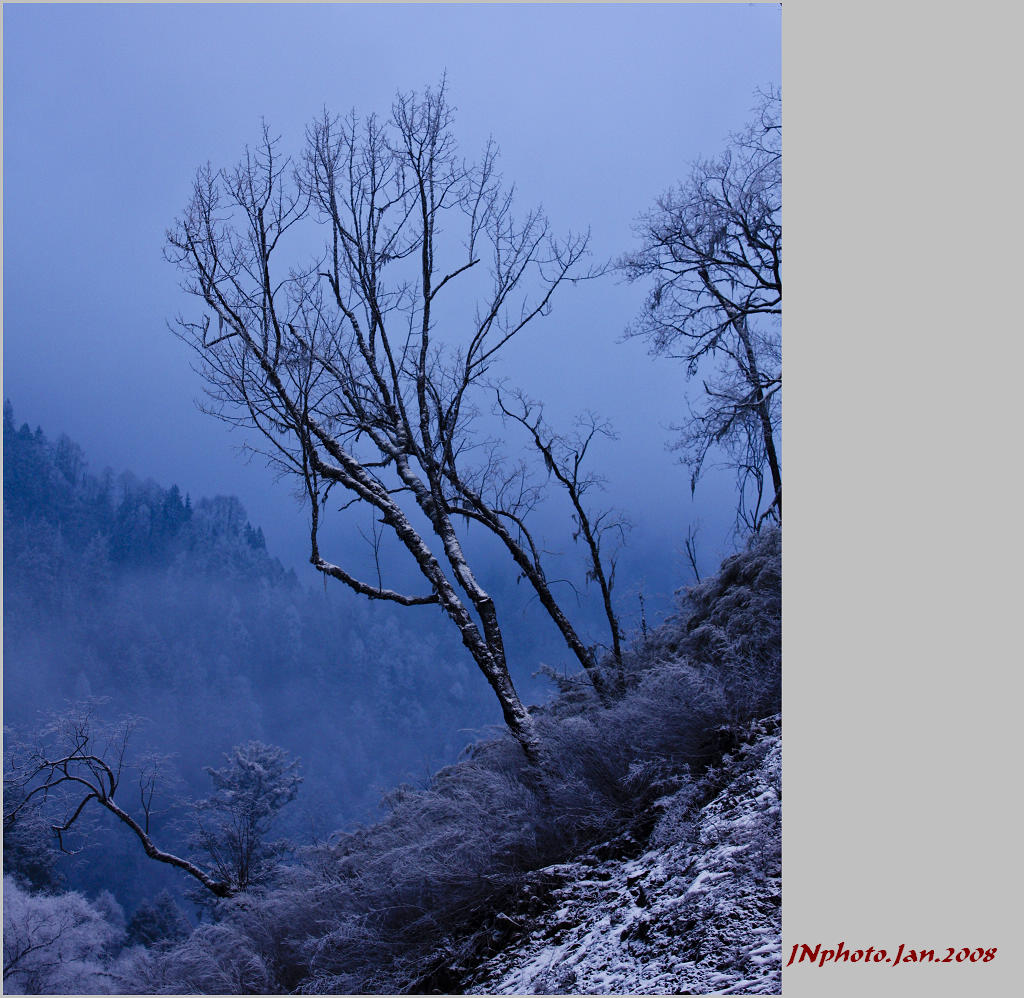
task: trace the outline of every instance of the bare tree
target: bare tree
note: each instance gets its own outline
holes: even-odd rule
[[[184,271],[184,288],[204,303],[201,319],[178,319],[175,332],[196,351],[215,415],[263,435],[259,449],[284,473],[294,475],[310,506],[311,564],[366,597],[408,606],[437,605],[451,620],[500,702],[507,725],[532,761],[541,757],[536,730],[511,681],[497,608],[467,560],[460,531],[474,522],[497,537],[582,665],[596,676],[596,662],[552,594],[526,519],[539,497],[537,489],[480,434],[477,398],[500,351],[528,326],[548,314],[558,287],[594,273],[583,270],[587,235],[556,238],[541,211],[513,214],[513,191],[500,182],[493,143],[474,164],[459,158],[451,132],[452,112],[443,85],[396,99],[389,119],[323,116],[307,130],[304,154],[295,161],[283,157],[269,130],[234,170],[200,169],[189,205],[168,234],[168,257]],[[406,592],[385,585],[378,556],[376,580],[368,581],[322,555],[319,529],[330,505],[341,510],[369,509],[373,515],[375,555],[384,534],[407,553],[427,584],[423,592]],[[322,248],[311,264],[301,261],[317,244]]]
[[[5,830],[41,799],[61,815],[51,826],[62,851],[69,852],[66,836],[73,830],[92,801],[112,814],[136,836],[150,858],[184,871],[217,897],[225,897],[232,893],[232,886],[191,861],[160,849],[150,836],[158,774],[148,765],[130,766],[127,759],[129,739],[136,726],[133,720],[110,726],[97,722],[95,702],[89,702],[59,716],[42,732],[41,744],[23,748],[16,746],[9,750],[4,773],[4,797],[12,802],[4,811]],[[127,795],[135,798],[135,804],[124,802]],[[132,774],[134,779],[125,782],[125,775]]]
[[[704,399],[690,406],[690,422],[683,426],[679,446],[691,471],[691,489],[695,488],[709,453],[717,447],[725,451],[726,463],[736,471],[739,490],[738,522],[756,530],[767,517],[782,522],[782,474],[776,438],[781,425],[781,316],[782,312],[781,95],[775,90],[760,94],[756,117],[719,158],[697,161],[687,181],[665,193],[636,225],[642,248],[623,257],[619,264],[629,280],[655,279],[643,312],[627,334],[649,338],[653,351],[684,360],[688,377],[702,376]]]

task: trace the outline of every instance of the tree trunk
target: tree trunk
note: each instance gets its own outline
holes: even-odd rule
[[[766,455],[770,470],[775,495],[771,505],[777,507],[780,524],[782,517],[782,491],[781,470],[774,442],[773,429],[768,408],[768,402],[764,395],[761,378],[756,359],[743,319],[733,319],[733,324],[742,342],[750,372],[750,378],[753,388],[757,412],[760,420]]]

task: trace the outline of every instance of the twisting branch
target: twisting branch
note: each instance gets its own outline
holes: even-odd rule
[[[52,736],[52,746],[40,745],[10,759],[4,774],[5,798],[10,791],[18,803],[4,814],[5,829],[18,820],[20,814],[39,800],[58,807],[64,816],[50,825],[62,851],[69,852],[64,836],[74,828],[91,801],[111,813],[137,837],[150,858],[183,870],[217,897],[230,896],[231,887],[191,861],[160,849],[150,836],[149,828],[156,774],[142,772],[140,788],[143,817],[141,823],[115,800],[125,770],[128,744],[136,723],[130,720],[109,728],[99,725],[95,718],[96,702],[92,701],[55,719],[45,733]]]
[[[324,560],[320,554],[318,540],[321,506],[326,500],[326,493],[321,501],[318,478],[307,458],[307,450],[303,449],[303,471],[307,494],[311,507],[311,529],[310,533],[311,551],[310,562],[323,574],[342,582],[354,591],[371,599],[378,599],[394,602],[404,606],[435,605],[439,603],[439,598],[436,593],[425,596],[409,596],[382,587],[380,574],[378,570],[378,585],[374,587],[355,578],[338,566]]]

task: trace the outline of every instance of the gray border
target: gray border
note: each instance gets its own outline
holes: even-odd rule
[[[784,970],[785,995],[1008,995],[1018,973],[1021,876],[1019,806],[1020,573],[1020,418],[1021,320],[1016,304],[1021,255],[1019,13],[1008,5],[831,5],[791,2],[783,10],[784,190],[788,290],[785,321],[787,516],[784,549],[784,965],[795,942],[885,947],[999,947],[990,964],[838,966]]]

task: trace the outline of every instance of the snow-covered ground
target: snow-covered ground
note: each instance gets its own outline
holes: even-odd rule
[[[779,716],[758,723],[746,743],[696,785],[660,801],[661,816],[640,855],[631,859],[601,859],[601,848],[575,862],[549,867],[533,876],[515,915],[505,918],[510,944],[471,974],[465,993],[516,994],[781,994],[781,737]]]

